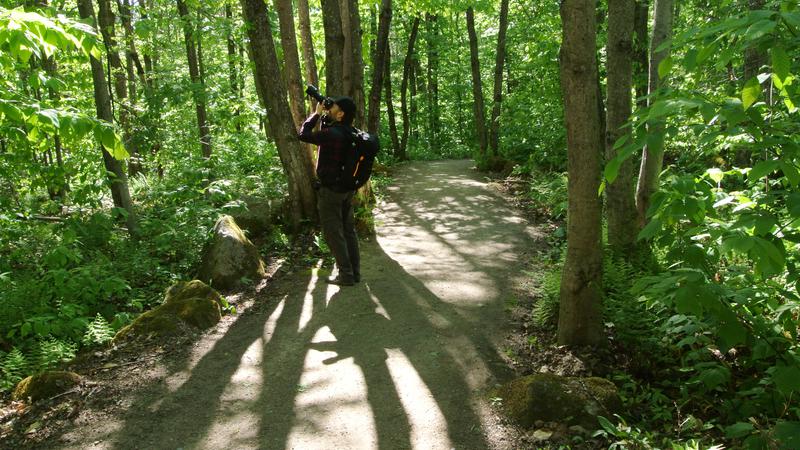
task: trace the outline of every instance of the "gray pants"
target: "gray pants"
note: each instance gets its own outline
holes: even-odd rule
[[[341,277],[346,278],[360,277],[360,259],[352,201],[354,195],[353,191],[341,193],[333,191],[323,185],[318,191],[318,200],[317,204],[323,235],[335,259]]]

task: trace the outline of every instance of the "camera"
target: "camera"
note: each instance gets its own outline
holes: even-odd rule
[[[322,103],[325,109],[330,109],[333,104],[333,100],[327,97],[325,97],[319,92],[318,88],[314,86],[309,84],[306,89],[305,93],[313,98],[318,102]]]

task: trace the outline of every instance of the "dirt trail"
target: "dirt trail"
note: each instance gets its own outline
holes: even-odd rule
[[[362,244],[362,284],[341,288],[323,283],[326,270],[304,270],[282,275],[253,300],[251,308],[204,337],[182,356],[166,358],[141,377],[148,382],[124,392],[113,407],[81,414],[73,428],[50,443],[49,448],[278,449],[458,449],[511,448],[505,432],[487,406],[487,389],[511,376],[500,356],[507,304],[533,244],[535,231],[472,170],[470,161],[416,162],[400,168],[376,217],[377,238]]]

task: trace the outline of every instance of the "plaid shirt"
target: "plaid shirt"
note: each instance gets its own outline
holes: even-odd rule
[[[299,140],[319,146],[316,174],[323,185],[330,187],[336,185],[340,176],[344,159],[344,151],[350,146],[351,141],[344,125],[336,123],[319,131],[312,131],[321,117],[314,112],[302,125],[298,136]]]

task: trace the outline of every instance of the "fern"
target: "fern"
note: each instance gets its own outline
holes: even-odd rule
[[[538,300],[533,309],[532,314],[532,320],[535,326],[544,328],[554,326],[557,320],[560,301],[560,293],[561,275],[560,266],[548,271],[544,274],[541,287],[542,293],[542,298]]]
[[[7,390],[11,388],[28,374],[30,365],[28,360],[22,352],[18,348],[14,347],[11,351],[2,358],[2,380],[0,380],[0,386],[3,390]]]
[[[83,344],[87,346],[100,345],[104,344],[111,340],[114,335],[114,331],[109,323],[98,313],[93,321],[89,323],[82,340]]]
[[[77,349],[77,345],[67,340],[63,340],[52,337],[39,341],[33,352],[33,356],[36,363],[36,367],[37,371],[44,371],[57,366],[61,363],[74,358]]]

